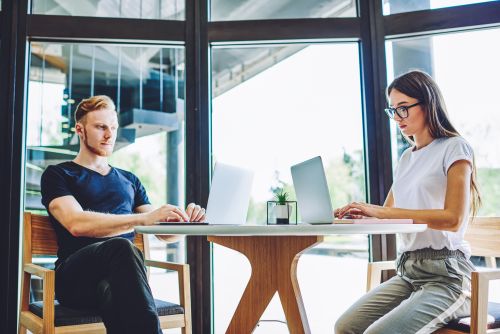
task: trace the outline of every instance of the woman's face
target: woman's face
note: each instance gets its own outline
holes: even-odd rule
[[[404,118],[398,117],[400,116],[394,113],[394,119],[398,125],[402,133],[407,136],[414,136],[424,132],[426,129],[427,125],[425,112],[421,104],[408,108],[408,117]],[[414,98],[408,96],[402,93],[396,89],[392,89],[389,95],[390,107],[395,108],[403,106],[410,106],[418,102],[422,102]]]

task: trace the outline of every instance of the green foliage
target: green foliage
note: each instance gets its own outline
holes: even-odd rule
[[[335,208],[341,206],[353,201],[366,201],[365,173],[363,153],[361,149],[348,153],[346,152],[342,155],[329,160],[329,164],[325,166],[325,171],[334,209]],[[256,223],[262,223],[266,221],[266,202],[257,202],[251,198],[247,220]],[[288,184],[279,178],[279,172],[276,171],[275,175],[276,179],[276,186],[270,187],[270,191],[276,198],[279,191],[283,192],[288,195],[287,200],[294,200],[296,197],[295,191],[292,184]],[[299,209],[298,216],[298,220],[301,220]]]
[[[277,201],[279,205],[283,205],[287,202],[289,197],[288,193],[281,188],[280,190],[279,188],[275,194],[276,201]]]
[[[260,224],[264,224],[266,223],[267,211],[267,203],[265,202],[256,202],[252,197],[250,200],[249,207],[247,215],[247,221],[251,222],[255,222]]]
[[[329,164],[325,166],[325,172],[332,202],[334,208],[341,206],[354,201],[366,201],[365,171],[364,166],[364,159],[362,150],[358,150],[351,152],[344,152],[343,156],[329,161]]]
[[[498,199],[500,198],[500,168],[477,168],[477,175],[479,186],[479,190],[481,194],[482,200],[482,206],[478,212],[478,216],[496,216],[500,215],[500,207]]]

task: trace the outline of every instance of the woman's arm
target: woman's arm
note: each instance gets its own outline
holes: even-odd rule
[[[437,230],[458,231],[465,215],[467,215],[466,209],[470,200],[470,181],[472,169],[470,163],[465,160],[458,160],[448,169],[447,180],[446,195],[443,209],[417,210],[403,209],[390,207],[394,202],[391,190],[383,207],[364,203],[352,203],[339,210],[339,219],[348,214],[362,214],[360,215],[380,218],[400,218],[413,219],[414,223],[422,223],[427,224],[429,228]]]
[[[394,199],[392,190],[392,186],[387,196],[383,206],[386,207],[393,207],[394,205]]]

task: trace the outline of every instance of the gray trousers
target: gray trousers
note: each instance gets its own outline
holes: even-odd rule
[[[451,251],[445,248],[441,250],[424,249],[404,253],[397,259],[397,275],[369,292],[348,309],[338,320],[335,325],[335,334],[358,334],[363,333],[376,334],[416,334],[430,333],[442,327],[452,319],[470,314],[470,287],[471,271],[475,270],[471,262],[459,251]]]

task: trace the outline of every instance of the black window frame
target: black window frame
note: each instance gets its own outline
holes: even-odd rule
[[[5,269],[0,275],[0,333],[17,333],[18,315],[18,290],[20,285],[21,225],[23,202],[26,107],[27,46],[30,40],[85,41],[150,44],[184,44],[186,56],[186,200],[206,204],[210,182],[211,165],[210,128],[210,45],[219,43],[242,44],[287,42],[296,41],[308,42],[357,40],[360,44],[360,59],[363,106],[363,124],[368,198],[371,203],[382,204],[391,186],[392,176],[389,124],[383,113],[374,111],[383,110],[385,103],[384,90],[387,84],[387,72],[385,60],[385,41],[391,39],[495,27],[500,27],[500,2],[491,2],[437,9],[402,13],[384,16],[382,12],[382,0],[357,0],[359,17],[347,18],[316,18],[210,22],[209,17],[210,0],[186,0],[185,21],[39,15],[28,13],[29,0],[3,0],[0,20],[0,210],[2,214],[0,240],[0,262]],[[212,331],[211,288],[211,252],[209,244],[204,237],[187,237],[187,257],[191,270],[193,333],[208,333]],[[384,260],[396,258],[395,235],[373,236],[370,240],[371,260]]]

